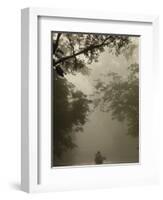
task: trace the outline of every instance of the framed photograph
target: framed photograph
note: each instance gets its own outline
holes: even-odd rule
[[[153,184],[158,183],[159,178],[158,167],[158,132],[156,110],[157,106],[158,82],[157,84],[158,66],[158,16],[150,16],[122,15],[102,12],[92,12],[58,10],[39,8],[27,8],[22,10],[22,111],[22,147],[21,152],[22,176],[22,190],[28,192],[102,188],[118,186]]]

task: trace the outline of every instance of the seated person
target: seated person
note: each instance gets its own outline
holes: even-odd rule
[[[102,156],[101,152],[99,151],[98,151],[95,156],[95,163],[98,164],[103,164],[103,161],[107,159],[106,158]]]

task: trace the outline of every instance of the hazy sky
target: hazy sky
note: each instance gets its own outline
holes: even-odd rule
[[[106,158],[107,158],[107,162],[133,162],[138,159],[138,151],[137,147],[138,143],[138,139],[133,137],[126,134],[127,130],[125,124],[116,120],[112,120],[111,113],[104,113],[97,107],[94,111],[89,114],[88,119],[89,119],[84,126],[84,131],[82,132],[76,133],[76,138],[75,143],[79,146],[66,154],[65,152],[64,159],[65,161],[69,159],[73,160],[74,164],[89,164],[93,163],[95,154],[99,149]],[[95,90],[95,80],[100,80],[107,82],[110,80],[102,75],[104,75],[110,72],[114,72],[118,73],[125,78],[127,75],[127,68],[130,64],[134,63],[138,63],[138,50],[139,38],[134,37],[136,38],[132,38],[133,44],[130,48],[118,57],[109,53],[107,47],[104,53],[99,56],[99,62],[94,62],[87,66],[91,70],[89,75],[82,75],[80,72],[75,75],[69,74],[65,76],[67,80],[75,85],[76,89],[82,91],[84,94],[89,95],[93,94]]]
[[[94,62],[91,64],[86,66],[91,70],[91,74],[88,76],[80,74],[82,73],[77,73],[76,75],[68,74],[66,77],[67,80],[75,85],[77,89],[88,95],[88,94],[92,94],[95,88],[94,87],[95,82],[94,81],[101,78],[104,80],[103,74],[106,74],[110,72],[114,72],[118,73],[122,76],[126,76],[127,74],[127,68],[130,64],[134,63],[138,63],[138,43],[139,39],[140,38],[136,37],[131,40],[133,40],[133,44],[129,49],[124,52],[124,55],[119,55],[118,57],[110,53],[108,53],[108,49],[106,48],[105,52],[101,53],[99,57],[99,62]],[[108,80],[105,81],[108,82]]]

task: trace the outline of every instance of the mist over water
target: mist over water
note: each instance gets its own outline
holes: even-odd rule
[[[85,125],[83,132],[77,133],[75,139],[77,147],[65,153],[62,159],[63,164],[70,165],[96,164],[94,162],[95,155],[97,151],[101,151],[102,155],[106,157],[105,163],[123,163],[138,162],[138,149],[137,151],[138,143],[138,138],[135,138],[126,134],[127,130],[126,129],[126,125],[116,120],[112,120],[112,116],[108,113],[101,112],[97,107],[94,112],[90,115],[89,120]]]
[[[103,112],[98,105],[88,113],[87,122],[83,126],[83,131],[77,132],[76,134],[72,133],[73,138],[77,147],[70,149],[63,153],[62,158],[58,162],[62,165],[87,165],[94,164],[95,155],[99,150],[102,155],[106,157],[105,163],[134,163],[139,162],[139,137],[133,137],[127,134],[127,122],[123,121],[121,122],[116,119],[112,119],[112,115],[111,112]],[[126,77],[128,66],[132,63],[138,62],[138,45],[132,53],[132,59],[129,59],[124,56],[125,55],[115,56],[106,52],[102,53],[99,58],[99,62],[92,64],[88,66],[91,71],[89,75],[85,75],[79,74],[74,75],[70,74],[66,75],[66,79],[76,87],[76,90],[79,90],[89,97],[95,92],[95,82],[98,80],[108,83],[110,77],[105,77],[105,74],[112,72],[119,73],[122,77]]]

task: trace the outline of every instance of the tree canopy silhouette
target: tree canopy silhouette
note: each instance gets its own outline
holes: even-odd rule
[[[87,115],[89,111],[89,100],[88,100],[86,95],[85,95],[80,91],[75,90],[74,86],[65,79],[57,79],[57,81],[54,77],[53,82],[53,103],[52,101],[53,108],[52,116],[53,130],[53,146],[52,144],[53,152],[53,162],[55,162],[55,158],[61,157],[63,152],[66,152],[68,148],[69,149],[76,147],[76,145],[73,139],[73,133],[75,132],[82,131],[82,127],[85,123],[87,120]]]
[[[113,119],[117,119],[120,121],[124,121],[127,123],[128,127],[128,134],[134,136],[138,136],[139,132],[139,81],[138,79],[139,65],[135,63],[136,64],[131,64],[128,68],[128,76],[126,79],[122,77],[116,73],[111,73],[107,74],[109,80],[110,80],[108,84],[105,83],[100,81],[96,84],[97,93],[103,95],[96,101],[98,102],[96,106],[100,105],[102,111],[106,112],[110,112],[112,113],[112,117]]]
[[[100,34],[94,34],[72,33],[57,33],[53,32],[52,36],[53,48],[53,66],[55,70],[57,66],[61,66],[63,70],[67,72],[81,71],[81,72],[85,73],[89,72],[86,70],[88,69],[86,65],[91,64],[94,60],[94,62],[98,62],[98,58],[100,54],[100,53],[104,52],[106,46],[107,48],[108,46],[108,51],[118,55],[129,45],[130,41],[129,37],[128,36]]]

